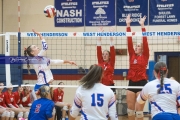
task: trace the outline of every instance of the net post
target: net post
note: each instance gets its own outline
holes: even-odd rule
[[[153,80],[154,80],[154,77],[155,79],[153,72],[155,63],[156,62],[152,60],[150,61],[149,62],[149,71],[148,72],[149,82]],[[151,113],[151,106],[149,102],[149,113]]]
[[[11,76],[10,65],[8,61],[7,56],[10,56],[10,36],[11,35],[7,34],[5,36],[5,65],[6,79],[6,86],[10,85],[11,83]]]

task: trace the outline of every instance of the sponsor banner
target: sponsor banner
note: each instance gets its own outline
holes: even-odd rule
[[[171,25],[180,23],[180,12],[179,14],[180,8],[180,0],[150,0],[150,15],[149,24],[152,25]]]
[[[115,24],[115,0],[86,0],[86,10],[85,25],[88,26],[114,26]]]
[[[117,26],[126,26],[126,18],[129,13],[131,16],[132,21],[131,25],[133,26],[134,24],[134,26],[139,25],[139,21],[138,23],[140,17],[142,16],[142,18],[145,14],[147,17],[148,13],[148,0],[117,0],[117,7],[116,11],[118,12],[116,12],[117,16],[116,14],[117,18]],[[147,25],[147,19],[145,22],[145,25]]]
[[[84,0],[55,0],[55,6],[57,13],[54,19],[55,25],[55,27],[72,26],[84,26]]]

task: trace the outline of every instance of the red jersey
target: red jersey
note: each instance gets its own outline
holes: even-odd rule
[[[108,62],[104,62],[102,55],[102,51],[101,46],[97,46],[97,51],[98,65],[102,67],[104,70],[104,74],[102,78],[102,84],[109,86],[110,85],[114,84],[113,78],[114,74],[115,57],[115,51],[114,46],[111,46],[110,49],[110,60]]]
[[[17,91],[13,93],[14,95],[15,103],[19,105],[22,104],[22,95],[21,97],[18,91]],[[22,93],[21,92],[21,94],[22,94]]]
[[[59,89],[57,88],[53,90],[53,101],[56,102],[63,102],[64,91],[60,90],[62,91],[57,90]]]
[[[149,54],[149,49],[148,45],[147,38],[146,36],[143,36],[143,51],[141,55],[137,55],[134,50],[133,46],[132,37],[130,36],[127,37],[128,47],[129,56],[129,61],[130,67],[128,73],[128,79],[133,81],[136,82],[144,79],[147,80],[146,72],[147,64],[148,66]],[[131,28],[129,27],[127,27],[127,32],[131,32]],[[146,32],[146,29],[144,28],[142,28],[142,32]]]
[[[27,97],[27,100],[23,102],[22,100],[22,105],[25,107],[30,107],[27,105],[31,103],[30,96],[31,91],[30,89],[29,93],[25,93],[23,90],[22,94],[22,98]]]
[[[5,107],[6,108],[7,107],[4,100],[4,94],[2,92],[0,95],[0,107]]]
[[[12,93],[10,94],[7,90],[5,93],[4,91],[5,104],[10,107],[9,105],[11,104],[12,105],[17,108],[18,108],[18,106],[15,102],[14,94]]]

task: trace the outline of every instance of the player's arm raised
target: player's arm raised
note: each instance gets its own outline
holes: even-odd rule
[[[33,28],[32,31],[39,36],[42,43],[42,48],[38,55],[39,56],[44,56],[45,52],[48,48],[48,46],[45,40],[39,32],[36,32]]]
[[[113,67],[115,63],[115,52],[114,43],[113,45],[114,40],[113,37],[110,37],[110,62]],[[109,31],[112,32],[116,31],[115,30],[115,28],[114,27],[110,27]]]

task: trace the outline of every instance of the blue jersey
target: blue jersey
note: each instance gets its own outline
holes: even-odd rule
[[[54,103],[53,101],[46,98],[41,98],[39,99],[35,101],[34,101],[32,105],[29,113],[28,120],[49,120],[47,119],[52,117],[53,107],[54,109]]]

